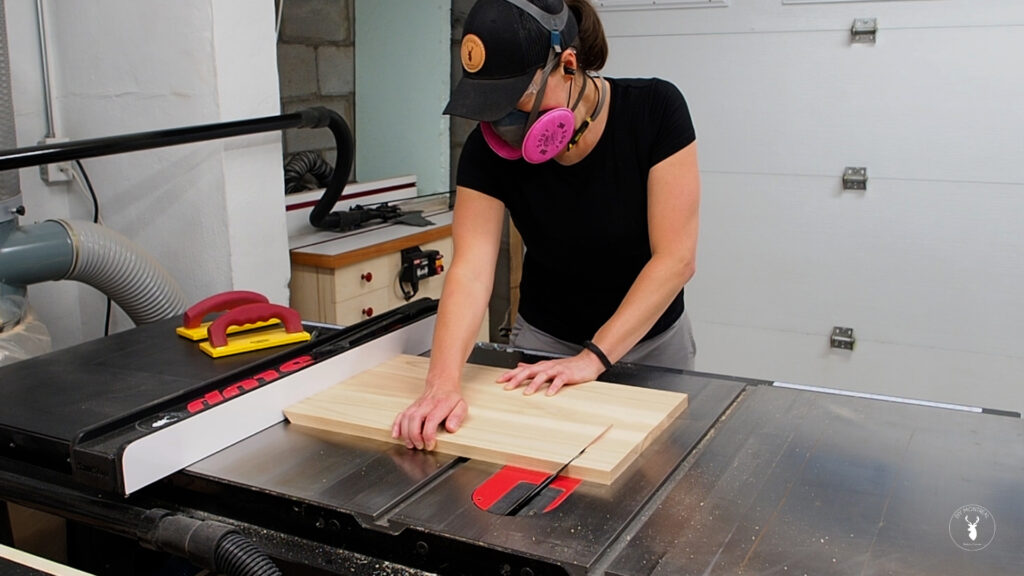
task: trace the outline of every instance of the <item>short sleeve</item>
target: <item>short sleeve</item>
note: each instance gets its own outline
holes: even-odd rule
[[[685,98],[675,85],[663,80],[657,80],[652,96],[651,111],[655,118],[650,119],[653,126],[657,126],[651,150],[651,167],[694,142],[696,138],[695,130]]]
[[[500,183],[507,181],[502,175],[507,173],[516,162],[503,159],[490,149],[483,137],[479,124],[467,138],[460,155],[456,181],[458,186],[469,188],[495,198],[506,203],[508,189]]]

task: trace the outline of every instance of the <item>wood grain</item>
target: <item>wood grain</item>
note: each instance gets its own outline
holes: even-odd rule
[[[606,484],[612,483],[670,422],[687,407],[687,394],[594,381],[564,388],[557,394],[549,397],[541,393],[526,397],[520,390],[506,391],[494,381],[505,369],[467,364],[463,372],[463,395],[470,407],[469,416],[458,433],[439,432],[437,450],[449,454],[552,472],[574,456],[610,424],[612,429],[567,469],[565,475]],[[429,359],[423,357],[400,355],[285,409],[285,416],[295,424],[393,442],[390,433],[394,417],[422,394]]]

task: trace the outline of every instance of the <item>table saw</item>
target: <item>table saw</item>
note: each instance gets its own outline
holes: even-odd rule
[[[361,370],[393,353],[428,354],[436,302],[422,300],[350,328],[310,325],[311,341],[214,360],[174,335],[174,320],[158,322],[1,368],[0,442],[0,499],[44,510],[117,537],[131,543],[134,523],[156,509],[233,525],[277,561],[285,573],[570,575],[791,574],[1021,574],[1024,566],[1024,428],[1020,414],[849,393],[710,374],[619,364],[601,376],[604,381],[687,393],[689,404],[612,485],[582,482],[552,510],[538,514],[538,504],[513,517],[482,510],[472,500],[472,493],[502,471],[501,465],[436,453],[410,451],[400,445],[296,427],[282,419],[284,406],[316,391],[289,388],[289,374],[317,370],[336,376]],[[541,359],[536,353],[493,344],[477,344],[469,362],[505,367]]]

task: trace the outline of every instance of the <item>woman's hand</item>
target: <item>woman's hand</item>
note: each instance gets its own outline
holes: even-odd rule
[[[428,387],[421,397],[395,417],[392,429],[392,438],[402,439],[408,449],[433,450],[436,446],[437,431],[442,422],[448,432],[453,433],[460,428],[468,413],[468,406],[457,388]]]
[[[591,352],[584,350],[578,355],[571,357],[543,361],[533,364],[519,363],[516,368],[503,374],[498,378],[497,382],[504,383],[505,390],[514,390],[529,381],[524,390],[524,395],[530,395],[538,391],[545,383],[549,383],[546,390],[546,395],[550,396],[555,394],[564,386],[590,381],[595,379],[604,371],[604,367],[600,360]]]

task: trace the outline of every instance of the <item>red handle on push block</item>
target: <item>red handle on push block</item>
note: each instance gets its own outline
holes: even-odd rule
[[[276,318],[282,322],[287,333],[295,333],[303,331],[300,314],[294,309],[279,305],[268,303],[253,303],[243,305],[233,309],[214,320],[208,329],[209,341],[210,345],[215,348],[227,345],[226,331],[231,326],[237,326],[266,321]]]
[[[259,303],[269,303],[268,297],[256,292],[242,290],[219,293],[200,301],[186,310],[183,317],[183,327],[187,329],[193,329],[200,326],[204,317],[212,313],[226,311],[246,304]]]

